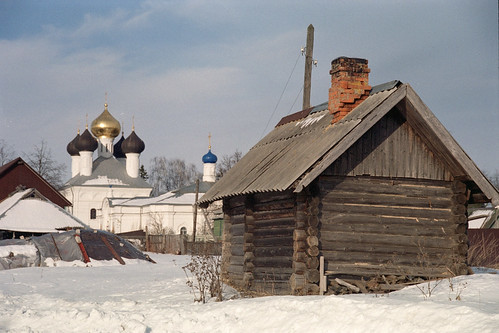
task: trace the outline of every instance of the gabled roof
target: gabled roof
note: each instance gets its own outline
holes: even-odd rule
[[[31,188],[35,188],[42,193],[52,201],[62,207],[71,206],[72,204],[57,190],[27,163],[20,157],[19,157],[0,167],[0,200],[4,199],[20,185]]]
[[[67,228],[82,228],[86,227],[84,223],[47,199],[36,189],[30,188],[15,193],[11,196],[0,202],[0,230],[5,230],[21,232],[43,233],[54,232]]]
[[[107,187],[111,186],[116,187],[147,188],[151,188],[153,187],[140,177],[134,178],[130,177],[126,171],[126,166],[115,158],[114,157],[106,158],[101,156],[94,160],[93,165],[92,176],[87,176],[77,175],[69,180],[64,186],[64,188],[72,186],[86,186]]]
[[[299,193],[315,179],[385,115],[396,106],[411,125],[435,153],[445,162],[452,174],[464,181],[472,181],[484,195],[496,205],[499,205],[499,193],[491,184],[409,85],[394,81],[374,87],[369,97],[340,121],[331,126],[332,116],[327,109],[327,102],[315,107],[283,119],[272,131],[259,142],[199,200],[202,205],[226,197],[244,194],[292,189]]]

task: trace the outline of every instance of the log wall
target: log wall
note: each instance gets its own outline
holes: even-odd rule
[[[446,277],[452,274],[467,274],[466,257],[467,250],[466,223],[466,186],[460,182],[362,177],[320,176],[319,181],[321,206],[320,219],[320,249],[325,258],[326,270],[335,276],[359,279],[385,275],[433,277]]]

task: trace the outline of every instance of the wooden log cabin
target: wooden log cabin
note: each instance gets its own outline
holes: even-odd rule
[[[225,280],[237,289],[268,294],[319,294],[322,288],[334,293],[354,290],[364,292],[390,291],[420,280],[467,274],[467,204],[487,201],[499,205],[499,193],[492,185],[408,84],[395,81],[373,87],[369,87],[367,60],[341,57],[332,61],[331,82],[328,102],[285,117],[199,200],[203,207],[216,200],[223,199],[224,223],[222,270]],[[320,286],[325,279],[327,275],[328,287]]]

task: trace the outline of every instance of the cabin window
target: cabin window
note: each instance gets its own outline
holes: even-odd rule
[[[92,208],[90,211],[90,219],[96,219],[96,209]]]
[[[180,230],[180,235],[187,235],[187,231],[186,227],[182,227]]]

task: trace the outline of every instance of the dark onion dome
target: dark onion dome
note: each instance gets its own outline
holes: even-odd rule
[[[82,151],[92,151],[92,152],[96,150],[98,146],[98,142],[97,141],[90,133],[87,128],[80,136],[78,140],[75,144],[76,149],[81,152]]]
[[[79,139],[80,137],[79,130],[78,133],[76,137],[70,142],[68,143],[67,148],[67,152],[72,156],[77,156],[79,155],[79,151],[76,147],[76,143]]]
[[[132,132],[123,142],[121,146],[123,154],[132,153],[139,153],[139,154],[144,151],[145,147],[145,145],[143,141],[136,135],[134,130],[132,130]]]
[[[208,153],[203,156],[202,159],[203,163],[216,163],[217,161],[217,156],[211,152],[211,149],[209,149]]]
[[[122,148],[122,144],[125,140],[123,131],[122,133],[122,136],[118,142],[114,145],[114,150],[113,154],[115,158],[126,158],[125,154],[123,152]]]
[[[91,131],[94,136],[99,138],[102,137],[114,138],[118,136],[120,132],[121,128],[120,123],[109,113],[108,108],[108,103],[104,104],[105,109],[91,124]]]

